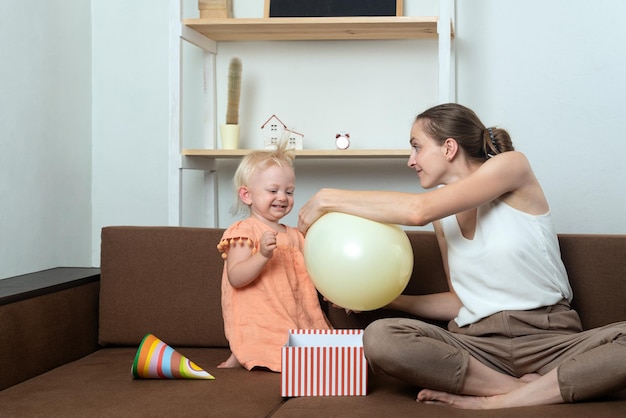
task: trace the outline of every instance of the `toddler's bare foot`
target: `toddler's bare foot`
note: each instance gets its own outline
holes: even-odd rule
[[[235,368],[242,367],[241,365],[233,354],[231,352],[231,354],[227,360],[221,363],[216,367],[218,368]]]

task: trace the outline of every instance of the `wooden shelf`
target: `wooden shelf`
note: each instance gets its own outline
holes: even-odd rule
[[[452,17],[455,6],[455,0],[439,0],[439,16],[398,16],[266,18],[182,19],[182,0],[169,0],[172,4],[171,12],[170,61],[171,70],[169,95],[171,121],[176,123],[179,129],[170,129],[168,196],[168,222],[172,225],[182,225],[182,169],[205,171],[205,199],[213,204],[213,209],[207,206],[208,216],[204,217],[211,227],[219,226],[218,207],[219,195],[217,177],[222,162],[236,163],[244,156],[253,151],[249,149],[232,150],[214,149],[183,149],[181,96],[183,56],[181,39],[203,50],[208,59],[203,59],[204,95],[209,105],[204,113],[204,132],[214,132],[217,124],[215,111],[216,91],[214,87],[216,72],[216,56],[221,42],[259,41],[337,41],[366,40],[379,41],[372,44],[372,59],[377,60],[377,51],[388,46],[387,40],[417,40],[409,43],[409,49],[419,46],[425,42],[430,49],[433,40],[438,46],[439,102],[455,101],[451,90],[454,80],[451,66],[454,50],[450,42],[455,37]],[[349,163],[354,164],[405,164],[411,153],[409,146],[400,149],[296,150],[296,161],[306,161],[322,171],[326,165]],[[207,143],[216,144],[215,131]],[[348,54],[351,48],[346,45],[344,49]]]
[[[362,150],[351,149],[345,150],[296,150],[296,159],[324,159],[331,158],[374,159],[379,159],[388,158],[386,159],[408,158],[411,150],[407,149]],[[245,149],[232,150],[214,149],[182,149],[182,155],[186,156],[201,157],[215,159],[236,159],[246,155],[255,150]]]
[[[182,24],[215,41],[257,41],[280,40],[345,40],[349,39],[372,40],[401,39],[437,39],[437,26],[438,16],[431,17],[388,16],[384,17],[343,17],[321,18],[240,18],[218,19],[184,19]]]

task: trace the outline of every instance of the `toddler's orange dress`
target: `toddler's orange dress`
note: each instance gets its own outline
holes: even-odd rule
[[[318,294],[309,277],[305,267],[303,254],[304,238],[297,228],[287,227],[287,232],[277,234],[277,247],[258,278],[244,288],[235,288],[229,283],[225,260],[222,278],[222,306],[225,334],[231,350],[239,362],[248,370],[254,367],[265,367],[277,372],[281,372],[281,348],[287,341],[289,329],[325,329],[329,328],[319,303]],[[269,227],[254,218],[248,218],[232,225],[224,233],[219,247],[220,251],[227,253],[231,245],[244,245],[252,251],[258,251],[260,238],[265,231],[272,231]]]

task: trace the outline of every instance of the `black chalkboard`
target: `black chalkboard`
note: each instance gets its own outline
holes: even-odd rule
[[[397,0],[265,0],[270,2],[269,7],[269,17],[329,17],[352,16],[397,16],[396,8]]]

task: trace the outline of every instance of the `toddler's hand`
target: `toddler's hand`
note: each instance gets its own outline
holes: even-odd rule
[[[273,256],[273,252],[277,246],[277,239],[276,241],[277,232],[272,231],[268,231],[263,233],[260,240],[260,247],[259,252],[260,250],[261,255],[268,259],[269,259]]]

